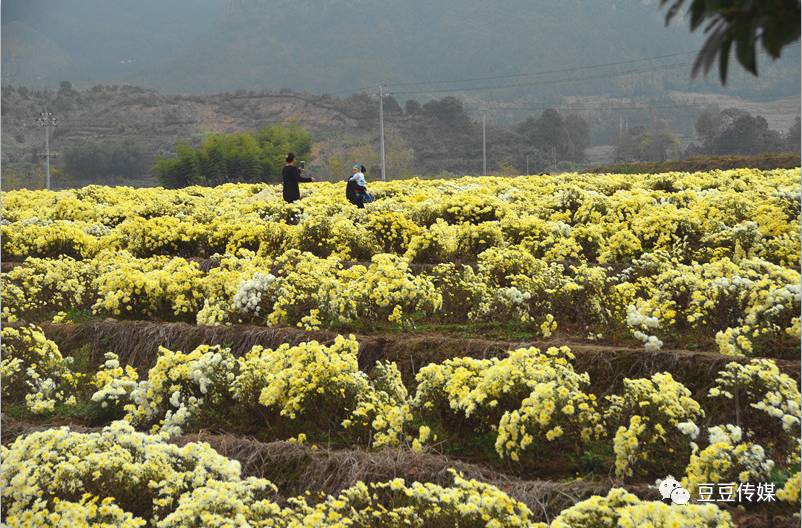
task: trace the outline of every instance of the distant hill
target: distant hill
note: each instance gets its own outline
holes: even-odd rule
[[[634,60],[696,49],[701,37],[689,34],[686,23],[666,28],[655,0],[408,0],[402,3],[389,0],[189,0],[165,2],[160,0],[70,0],[18,0],[2,2],[4,84],[55,85],[62,79],[81,87],[95,83],[124,82],[180,92],[212,92],[241,89],[290,89],[318,93],[345,93],[383,81],[404,82],[430,79],[459,79],[557,69]],[[509,90],[479,90],[470,92],[480,98],[546,98],[559,95],[651,96],[668,90],[722,92],[735,96],[777,98],[799,94],[799,47],[793,47],[779,63],[762,65],[760,79],[737,73],[723,90],[715,79],[688,84],[689,66],[630,75],[556,83],[558,79],[595,77],[693,60],[691,55],[670,57],[657,61],[623,64],[614,67],[548,74],[522,80],[543,83]],[[485,87],[509,80],[447,85],[451,87]],[[400,91],[443,88],[437,85],[398,87]],[[428,94],[412,94],[408,97],[428,99]]]
[[[253,131],[269,123],[297,123],[312,132],[314,143],[308,166],[318,177],[340,179],[350,164],[357,160],[367,164],[371,177],[378,175],[378,98],[362,94],[342,98],[284,90],[262,91],[245,90],[209,95],[171,94],[133,86],[104,85],[85,90],[75,90],[67,86],[59,90],[36,90],[24,87],[5,88],[2,93],[2,162],[4,179],[13,170],[24,176],[42,168],[43,131],[34,125],[38,113],[46,107],[57,115],[59,123],[52,136],[53,166],[62,169],[69,150],[77,147],[94,153],[110,143],[131,145],[146,158],[142,165],[149,168],[157,154],[172,152],[178,139],[196,144],[209,132]],[[468,105],[457,116],[424,108],[405,112],[392,97],[387,99],[386,110],[388,173],[392,178],[409,174],[436,175],[444,171],[460,174],[478,174],[482,167],[482,128],[475,107]],[[649,110],[649,101],[640,101],[638,112],[628,106],[629,101],[597,98],[579,103],[592,110],[582,111],[598,147],[586,151],[587,164],[611,162],[610,131],[614,137],[624,115],[632,126],[647,124],[651,118],[667,122],[686,144],[694,138],[693,121],[708,104],[734,106],[765,116],[771,127],[784,133],[798,114],[799,97],[760,103],[730,97],[677,94],[663,102],[655,101],[655,112]],[[504,122],[505,104],[488,107],[487,146],[490,172],[522,172],[529,163],[533,172],[542,169],[545,160],[532,158],[532,145],[510,125],[541,114],[542,109],[518,110],[513,121]],[[132,185],[154,183],[146,172]],[[690,106],[674,107],[679,102]],[[619,103],[624,110],[614,110]],[[60,186],[66,180],[56,179]]]

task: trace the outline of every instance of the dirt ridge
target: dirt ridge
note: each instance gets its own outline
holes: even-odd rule
[[[563,338],[514,340],[498,340],[474,338],[463,338],[429,332],[399,334],[355,335],[360,344],[359,357],[360,367],[368,371],[380,360],[397,362],[405,382],[413,386],[415,374],[425,364],[463,356],[479,358],[501,357],[509,350],[525,346],[549,347],[567,345],[576,357],[575,369],[589,372],[593,390],[603,394],[620,389],[624,377],[641,377],[665,370],[699,394],[706,391],[714,382],[716,373],[731,361],[746,362],[751,358],[734,358],[710,351],[696,351],[677,349],[650,351],[640,348],[599,344]],[[331,343],[339,333],[326,330],[310,331],[289,327],[278,328],[247,325],[220,326],[214,327],[177,323],[109,320],[65,324],[41,323],[44,333],[66,353],[88,345],[92,364],[101,364],[105,352],[116,352],[123,362],[134,366],[144,373],[154,364],[160,345],[175,350],[189,351],[201,344],[229,346],[236,356],[243,355],[255,345],[273,348],[283,343],[296,344],[314,339],[322,343]],[[798,381],[800,377],[800,361],[776,359],[779,369]]]

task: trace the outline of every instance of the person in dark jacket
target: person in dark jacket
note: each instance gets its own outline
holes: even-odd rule
[[[367,192],[366,183],[363,170],[365,169],[359,164],[354,164],[352,168],[352,174],[347,181],[346,190],[346,197],[348,201],[360,208],[364,208],[364,198]]]
[[[289,153],[286,158],[286,164],[282,171],[283,189],[283,198],[287,203],[291,203],[300,199],[299,182],[313,182],[315,178],[302,176],[303,169],[299,169],[296,165],[296,161],[294,153]]]

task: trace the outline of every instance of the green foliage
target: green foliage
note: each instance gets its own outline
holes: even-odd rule
[[[154,172],[163,185],[170,188],[176,188],[191,185],[217,185],[229,182],[245,182],[278,181],[286,153],[292,151],[300,158],[307,156],[311,148],[311,136],[306,130],[296,125],[268,125],[254,134],[248,133],[211,134],[206,137],[198,148],[193,148],[180,140],[176,145],[176,154],[171,157],[158,157],[154,167]]]
[[[620,139],[615,149],[615,156],[617,161],[641,161],[662,162],[667,160],[671,155],[676,153],[679,142],[673,134],[667,127],[659,125],[654,127],[637,126],[631,129]]]
[[[766,52],[775,60],[779,57],[784,47],[800,39],[800,0],[732,0],[724,2],[720,0],[691,0],[687,12],[692,32],[704,24],[704,31],[708,36],[696,59],[693,70],[695,74],[702,69],[706,74],[718,57],[720,81],[726,83],[730,50],[735,44],[735,56],[739,63],[748,71],[757,76],[757,55],[756,46],[759,41]],[[666,17],[666,25],[681,12],[686,0],[661,0],[661,6],[669,5]]]
[[[718,154],[722,155],[733,154],[757,154],[787,150],[797,150],[798,146],[789,148],[789,144],[794,133],[793,128],[789,131],[789,139],[785,141],[779,132],[769,129],[766,119],[761,116],[753,116],[746,111],[734,108],[729,108],[719,112],[707,111],[700,115],[695,124],[697,134],[701,140],[701,145],[690,145],[688,152],[694,154]]]
[[[145,152],[145,148],[138,142],[129,140],[110,140],[105,141],[77,143],[67,148],[64,154],[64,173],[67,178],[84,182],[101,183],[110,183],[115,180],[139,178],[146,174],[150,156]]]
[[[311,136],[308,131],[297,125],[286,125],[275,124],[265,126],[254,135],[261,152],[260,160],[264,178],[274,181],[280,179],[281,169],[285,163],[285,157],[288,152],[294,152],[299,160],[309,155],[311,148]]]
[[[435,118],[450,126],[463,126],[468,124],[470,120],[464,109],[462,101],[452,96],[448,96],[438,100],[432,100],[423,105],[422,109],[424,114]]]
[[[686,159],[661,162],[647,162],[603,165],[593,168],[588,172],[601,173],[637,174],[676,172],[704,172],[712,170],[725,170],[739,168],[753,168],[765,170],[783,168],[795,168],[800,166],[800,157],[798,153],[781,153],[777,154],[765,154],[757,156],[694,156]]]
[[[590,131],[588,123],[581,117],[576,115],[570,115],[565,118],[555,109],[546,109],[539,118],[530,118],[516,127],[516,131],[523,136],[533,149],[542,153],[553,162],[566,160],[571,161],[582,161],[584,157],[584,150],[590,146]],[[539,158],[539,155],[532,158]]]

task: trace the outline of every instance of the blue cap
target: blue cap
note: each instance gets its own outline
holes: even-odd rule
[[[361,170],[361,165],[357,163],[358,164],[354,164],[352,168],[358,170],[358,171]]]

